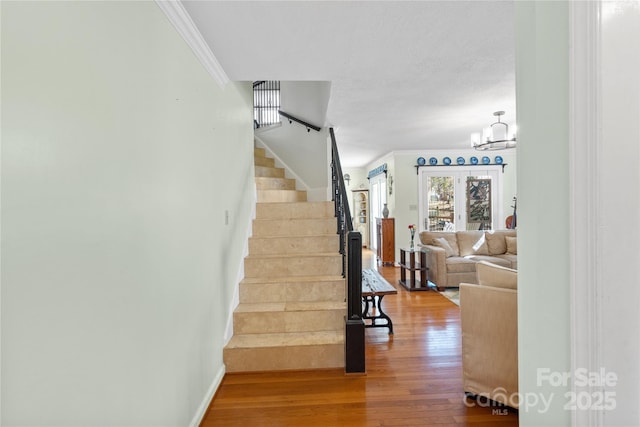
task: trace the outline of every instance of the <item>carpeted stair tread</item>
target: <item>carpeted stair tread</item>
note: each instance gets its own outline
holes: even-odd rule
[[[332,202],[277,202],[259,202],[256,205],[256,220],[273,220],[295,218],[333,218],[335,221],[335,212]]]
[[[272,167],[268,166],[256,165],[254,167],[255,172],[255,176],[260,177],[285,177],[285,172],[283,168]]]
[[[257,166],[271,167],[275,167],[275,160],[272,158],[270,158],[262,156],[256,156],[258,157],[254,157],[254,165]]]
[[[289,189],[257,189],[257,198],[259,202],[282,203],[290,203],[296,201],[306,201],[307,197],[307,192],[303,190]]]
[[[257,254],[253,255],[249,254],[246,258],[253,259],[276,259],[289,258],[294,259],[315,257],[318,258],[327,258],[332,257],[339,258],[342,256],[336,252],[331,253],[292,253],[270,254]]]
[[[234,312],[241,313],[281,312],[309,311],[328,310],[341,310],[346,308],[346,303],[343,301],[320,301],[316,302],[285,302],[263,303],[240,303]]]
[[[296,184],[295,180],[291,179],[275,177],[257,177],[255,178],[257,190],[296,190],[295,186]]]
[[[320,331],[318,332],[282,333],[248,334],[234,335],[227,345],[226,349],[247,348],[275,347],[290,346],[302,346],[321,345],[340,344],[344,342],[344,334],[340,331]]]
[[[264,219],[254,219],[254,237],[285,236],[305,236],[321,234],[329,235],[336,234],[336,226],[335,219],[331,217],[311,218],[305,218],[300,217],[296,218]]]
[[[276,235],[256,236],[252,236],[251,239],[280,239],[305,238],[314,238],[331,236],[332,237],[337,236],[339,239],[339,236],[334,232],[330,233],[327,233],[311,234],[299,236],[282,236]]]
[[[244,278],[242,282],[248,284],[271,283],[299,283],[312,282],[335,281],[343,281],[345,280],[342,276],[338,275],[334,275],[320,276],[314,275],[316,276],[298,276],[276,277],[262,277]]]
[[[333,202],[319,201],[310,201],[306,202],[287,202],[286,204],[293,206],[307,207],[311,206],[313,207],[317,207],[318,209],[322,209],[327,207],[333,209]],[[282,203],[268,202],[259,202],[256,206],[276,206],[280,208],[286,205]]]

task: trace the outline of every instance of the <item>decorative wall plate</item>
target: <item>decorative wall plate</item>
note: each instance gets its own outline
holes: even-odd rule
[[[478,158],[474,156],[470,158],[470,160],[471,164],[476,165],[478,164]]]
[[[448,157],[444,157],[443,160],[443,164],[446,165],[450,165],[451,163],[451,159]]]
[[[499,165],[503,163],[503,158],[500,156],[496,156],[495,159],[495,163]]]
[[[434,166],[437,165],[438,161],[437,158],[433,157],[432,156],[429,160],[430,165]]]
[[[458,157],[456,160],[457,164],[460,165],[464,165],[465,163],[465,159],[462,157]]]
[[[485,166],[486,165],[490,164],[491,161],[489,157],[487,156],[483,156],[482,158],[482,162]]]
[[[426,163],[426,161],[424,157],[419,157],[417,160],[417,164],[421,166],[425,165]]]

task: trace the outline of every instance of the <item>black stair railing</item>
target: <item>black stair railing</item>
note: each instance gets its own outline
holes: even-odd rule
[[[337,221],[337,231],[340,236],[340,252],[342,256],[342,271],[347,283],[347,314],[345,318],[345,373],[365,373],[365,338],[364,333],[365,329],[362,317],[362,237],[360,233],[353,230],[352,220],[340,162],[334,130],[329,128],[332,147],[332,160],[331,164],[332,174],[333,199]]]
[[[312,129],[320,133],[321,127],[311,124],[307,122],[281,110],[279,110],[278,113],[289,120],[290,123],[295,122],[300,124],[306,127],[308,133]]]

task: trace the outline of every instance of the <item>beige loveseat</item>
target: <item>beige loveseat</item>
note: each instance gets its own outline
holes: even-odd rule
[[[460,283],[460,299],[462,344],[463,388],[464,392],[490,399],[518,409],[518,393],[517,302],[517,271],[484,262],[477,263],[477,284]]]
[[[458,287],[461,282],[475,283],[476,277],[476,262],[485,261],[517,270],[517,230],[498,230],[496,231],[461,231],[453,232],[431,231],[423,231],[419,234],[420,240],[420,245],[428,249],[428,279],[440,290],[447,287]]]

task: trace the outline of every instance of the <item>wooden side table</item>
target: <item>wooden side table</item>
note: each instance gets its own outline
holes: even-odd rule
[[[401,276],[399,284],[409,291],[424,291],[429,290],[427,282],[428,275],[427,256],[427,249],[421,248],[414,250],[404,248],[400,248],[400,260]],[[419,282],[416,281],[416,273],[419,272]],[[419,263],[416,259],[416,255],[419,256]],[[407,272],[409,272],[409,280],[407,280]]]

